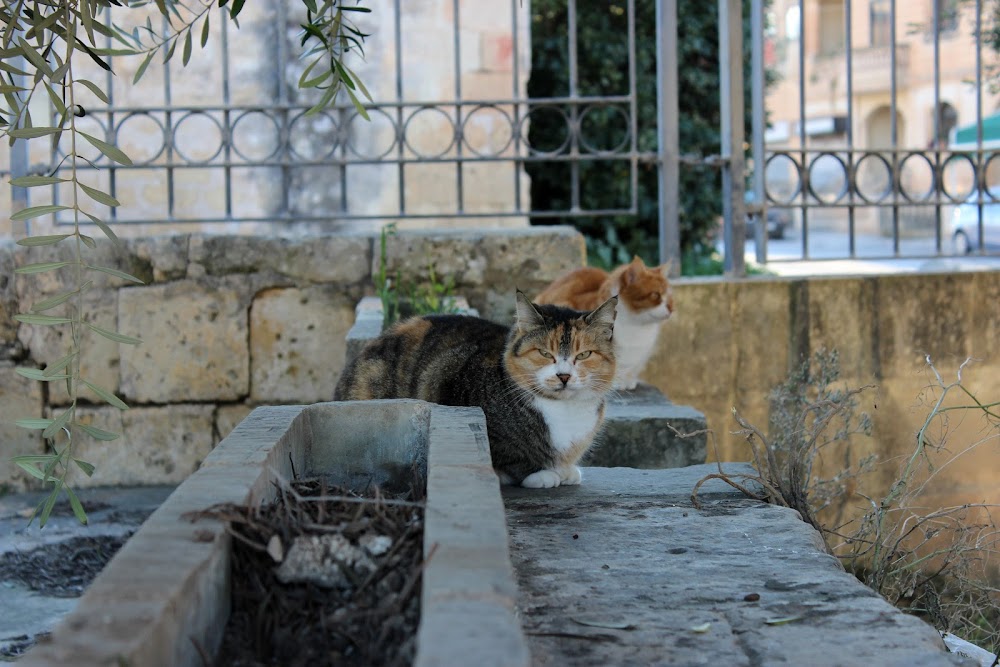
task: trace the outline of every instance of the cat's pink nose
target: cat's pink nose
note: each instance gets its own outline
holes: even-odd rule
[[[570,374],[566,374],[560,373],[561,374],[557,374],[557,376],[564,386],[567,384],[571,376]]]

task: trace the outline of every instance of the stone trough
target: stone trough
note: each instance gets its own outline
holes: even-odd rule
[[[291,479],[293,466],[298,473],[327,475],[331,482],[362,489],[372,483],[386,486],[405,485],[416,476],[426,479],[424,553],[435,552],[424,569],[416,665],[468,664],[487,665],[528,665],[526,642],[514,613],[517,591],[511,567],[499,483],[491,467],[483,413],[477,408],[450,408],[409,400],[257,408],[208,456],[201,468],[178,487],[133,536],[86,591],[76,607],[52,633],[50,641],[38,644],[20,663],[27,666],[70,665],[81,667],[115,664],[170,667],[203,664],[201,653],[216,654],[230,611],[229,569],[230,541],[221,523],[208,519],[193,523],[183,516],[220,503],[263,504],[274,497],[276,479]]]

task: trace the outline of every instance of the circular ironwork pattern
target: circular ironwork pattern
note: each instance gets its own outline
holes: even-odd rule
[[[780,205],[835,206],[854,205],[919,205],[956,204],[965,201],[978,187],[987,201],[1000,200],[1000,191],[991,192],[983,187],[986,173],[1000,157],[1000,153],[989,154],[980,165],[975,152],[951,151],[927,152],[902,149],[890,150],[849,151],[809,149],[805,151],[789,150],[770,152],[765,159],[765,192],[768,202]]]
[[[135,110],[112,116],[110,126],[96,115],[87,119],[94,126],[87,131],[108,142],[117,136],[129,138],[122,146],[132,157],[134,166],[207,166],[225,164],[252,166],[274,164],[420,161],[509,160],[519,157],[540,158],[584,155],[593,159],[614,158],[632,154],[635,134],[628,104],[602,101],[533,104],[497,103],[377,107],[366,108],[367,121],[354,107],[327,109],[311,114],[299,108],[199,109],[172,114],[165,110]],[[533,122],[548,128],[543,139],[529,135]],[[106,164],[108,160],[95,150],[94,164]],[[63,157],[66,148],[60,143],[58,151]]]

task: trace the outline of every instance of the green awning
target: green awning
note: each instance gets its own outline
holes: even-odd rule
[[[975,149],[977,140],[977,127],[975,122],[965,126],[956,128],[953,132],[949,144],[952,149]],[[1000,112],[982,118],[982,134],[984,147],[993,147],[1000,146]]]

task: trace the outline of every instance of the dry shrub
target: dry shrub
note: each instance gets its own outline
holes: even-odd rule
[[[1000,654],[1000,533],[993,515],[997,505],[971,503],[947,507],[930,507],[933,482],[959,458],[984,446],[996,447],[1000,439],[1000,402],[983,403],[963,384],[962,375],[971,362],[962,363],[953,382],[947,382],[927,357],[927,368],[932,379],[919,397],[920,408],[927,413],[910,451],[902,458],[878,460],[871,454],[852,462],[852,449],[859,449],[858,437],[872,435],[871,415],[858,409],[860,397],[875,387],[846,388],[840,380],[838,353],[821,351],[772,392],[770,423],[767,433],[746,421],[734,408],[733,414],[751,450],[756,475],[734,478],[720,471],[710,476],[727,482],[751,496],[795,509],[821,533],[828,550],[840,558],[845,567],[892,603],[927,619],[942,631],[950,632]],[[868,473],[889,465],[896,471],[889,489],[867,490]],[[978,438],[972,442],[948,442],[958,424],[974,419]],[[822,458],[827,453],[841,457],[839,470],[824,478],[819,471],[831,465]],[[861,499],[861,509],[849,509]]]

